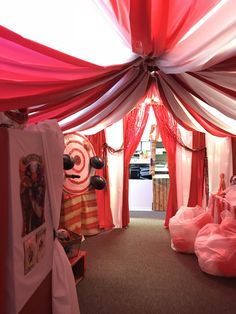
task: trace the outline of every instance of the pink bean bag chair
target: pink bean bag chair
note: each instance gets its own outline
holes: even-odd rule
[[[194,253],[194,244],[196,236],[200,229],[207,224],[213,222],[213,218],[210,213],[206,212],[203,208],[199,206],[193,207],[187,207],[181,206],[174,217],[172,217],[169,222],[169,230],[171,237],[171,246],[175,251],[185,253]]]
[[[220,224],[216,224],[212,223],[207,225],[201,229],[197,235],[195,243],[195,252],[198,258],[198,262],[200,267],[202,271],[212,275],[230,277],[236,277],[236,220],[229,211],[225,211],[221,213],[225,216]]]

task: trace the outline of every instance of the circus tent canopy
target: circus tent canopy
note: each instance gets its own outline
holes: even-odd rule
[[[1,46],[0,55],[1,72],[0,77],[0,105],[1,111],[25,107],[29,109],[31,123],[50,118],[56,118],[64,131],[73,130],[91,130],[96,132],[118,121],[138,103],[152,97],[158,96],[179,123],[189,130],[205,130],[216,136],[236,135],[235,85],[236,77],[236,29],[235,0],[153,1],[129,0],[123,1],[109,0],[70,1],[69,5],[64,1],[42,1],[36,6],[30,1],[10,1],[5,3],[0,13],[0,42]]]

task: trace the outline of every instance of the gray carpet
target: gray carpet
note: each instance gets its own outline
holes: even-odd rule
[[[213,277],[202,272],[199,267],[196,256],[177,253],[171,250],[169,232],[163,226],[163,216],[159,220],[153,212],[138,212],[131,214],[131,221],[129,227],[125,229],[116,229],[104,232],[98,235],[86,238],[81,249],[87,251],[86,262],[86,270],[84,279],[78,284],[77,288],[81,314],[202,314],[231,314],[236,313],[236,279]]]
[[[130,218],[148,218],[153,219],[164,220],[166,215],[166,212],[164,211],[139,211],[141,210],[137,211],[132,210],[134,211],[130,211]]]

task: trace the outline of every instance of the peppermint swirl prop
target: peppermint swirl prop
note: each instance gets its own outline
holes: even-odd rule
[[[90,182],[91,176],[95,175],[95,168],[90,166],[90,160],[95,154],[94,149],[89,140],[83,135],[77,132],[73,132],[75,133],[70,133],[65,135],[64,139],[65,145],[64,155],[68,155],[74,164],[74,166],[70,169],[65,171],[64,191],[71,194],[81,195],[82,194],[89,190],[90,186]],[[79,177],[73,177],[77,175]]]
[[[64,140],[65,142],[65,148],[63,158],[63,164],[65,175],[65,179],[63,188],[65,192],[71,194],[80,195],[84,193],[93,188],[100,190],[104,189],[106,186],[106,181],[102,176],[95,175],[96,169],[100,169],[104,167],[104,162],[99,156],[95,156],[95,152],[93,147],[87,137],[77,132],[65,134]]]

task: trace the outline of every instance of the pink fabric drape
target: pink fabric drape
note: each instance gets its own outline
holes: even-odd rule
[[[165,227],[168,227],[169,223],[169,219],[174,216],[177,211],[177,195],[176,172],[176,141],[172,134],[177,134],[177,123],[173,118],[168,112],[164,105],[152,105],[153,108],[163,143],[167,153],[168,160],[169,178],[170,182],[168,199],[166,211]]]
[[[204,183],[204,173],[206,152],[204,148],[200,150],[198,149],[206,147],[205,146],[205,134],[198,132],[194,131],[193,134],[193,149],[197,149],[199,150],[197,151],[192,153],[191,179],[190,186],[189,198],[188,202],[188,206],[193,207],[197,205],[202,206],[203,195]]]
[[[106,157],[104,153],[104,143],[106,142],[105,138],[105,134],[104,130],[92,135],[87,135],[87,137],[93,145],[96,155],[100,157],[104,160],[105,165],[102,169],[98,169],[96,170],[96,174],[101,176],[105,178],[107,184],[105,189],[103,190],[96,190],[96,194],[98,210],[99,226],[102,229],[109,229],[113,227],[114,227],[111,211],[110,204],[109,178],[108,175]]]
[[[129,224],[129,203],[128,199],[129,195],[129,164],[132,156],[141,139],[144,130],[147,122],[150,108],[150,105],[144,104],[146,103],[142,103],[138,105],[124,117],[123,124],[124,122],[124,168],[123,191],[123,196],[122,219],[122,226],[125,227]]]

